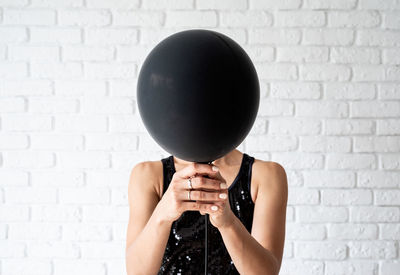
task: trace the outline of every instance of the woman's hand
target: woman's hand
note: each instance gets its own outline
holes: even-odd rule
[[[213,225],[218,228],[228,226],[233,220],[234,215],[230,207],[226,183],[219,172],[212,169],[213,165],[196,163],[193,162],[182,169],[174,173],[174,174],[167,190],[159,203],[163,215],[163,219],[172,222],[178,219],[184,211],[199,211],[203,215],[206,213],[210,214],[210,220]],[[191,177],[192,188],[190,192],[190,201],[188,197],[189,186],[187,181]],[[220,198],[218,194],[225,194],[226,198]],[[217,206],[218,210],[213,210],[211,206]]]

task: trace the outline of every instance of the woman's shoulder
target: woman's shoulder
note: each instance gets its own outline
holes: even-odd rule
[[[136,179],[137,184],[145,184],[148,188],[152,188],[156,192],[160,199],[161,190],[163,178],[163,163],[159,160],[146,160],[148,161],[137,162],[131,170],[130,177],[130,184],[133,184],[134,180],[132,179]]]

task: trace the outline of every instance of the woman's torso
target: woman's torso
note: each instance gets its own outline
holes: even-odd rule
[[[178,220],[173,222],[160,269],[158,275],[167,274],[172,274],[193,275],[204,274],[205,264],[205,216],[201,215],[198,211],[185,211]],[[233,213],[239,218],[250,234],[252,226],[254,207],[255,206],[252,195],[254,186],[251,186],[252,168],[255,159],[244,152],[239,170],[228,190],[230,206]],[[214,275],[223,274],[239,274],[234,265],[226,248],[219,230],[208,221],[207,228],[208,226],[208,251],[207,266],[208,274]],[[173,175],[176,171],[173,157],[172,155],[161,160],[163,167],[163,183],[162,194],[166,192]]]

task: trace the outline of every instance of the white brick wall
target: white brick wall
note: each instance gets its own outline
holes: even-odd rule
[[[260,79],[261,97],[259,113],[251,132],[239,149],[261,159],[276,161],[286,168],[289,181],[289,195],[284,256],[280,275],[400,275],[400,0],[238,0],[231,1],[181,0],[170,1],[136,0],[0,0],[0,275],[52,275],[75,274],[118,275],[125,274],[124,251],[128,215],[127,190],[130,169],[139,161],[159,159],[169,155],[152,140],[141,121],[136,104],[136,86],[139,69],[148,52],[165,37],[182,30],[196,28],[216,30],[231,37],[243,47],[254,62]]]

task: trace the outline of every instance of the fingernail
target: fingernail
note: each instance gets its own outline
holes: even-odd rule
[[[212,168],[213,171],[219,171],[219,168],[213,165]]]
[[[214,211],[218,210],[218,206],[215,206],[215,205],[210,208]]]
[[[221,183],[220,186],[221,189],[227,189],[228,187],[225,183]]]
[[[219,194],[219,198],[224,199],[228,196],[224,193],[220,193],[222,194]]]

